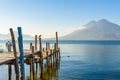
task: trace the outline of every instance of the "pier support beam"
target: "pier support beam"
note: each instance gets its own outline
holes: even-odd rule
[[[21,27],[18,27],[18,40],[19,46],[20,58],[20,64],[21,76],[21,80],[25,80],[25,74],[24,61],[24,57],[23,48],[23,44],[22,31]]]
[[[41,34],[39,37],[39,49],[42,53],[42,43]]]
[[[19,80],[19,66],[18,63],[19,65],[18,60],[16,49],[16,44],[13,31],[11,27],[10,29],[11,39],[12,39],[13,51],[15,59],[15,74],[16,80]]]
[[[58,50],[58,33],[56,31],[56,47]]]
[[[31,43],[30,48],[31,46],[31,52],[32,56],[30,58],[30,80],[35,80],[35,76],[34,72],[35,74],[34,67],[34,45],[33,47],[31,42],[30,45]]]
[[[8,80],[12,80],[12,69],[11,71],[12,67],[11,64],[8,64]]]
[[[35,35],[35,50],[37,50],[37,35]]]

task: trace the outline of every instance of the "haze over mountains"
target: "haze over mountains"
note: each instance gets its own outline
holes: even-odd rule
[[[108,21],[104,19],[102,19],[98,21],[92,21],[85,25],[80,27],[78,30],[76,30],[69,34],[60,38],[60,39],[65,40],[120,40],[120,26],[111,22]]]
[[[81,26],[76,30],[75,30],[67,35],[63,36],[64,37],[59,37],[60,40],[120,40],[120,26],[116,24],[106,20],[107,19],[102,19],[98,21],[90,21],[88,24]],[[0,40],[8,40],[12,39],[10,38],[10,34],[9,33],[7,34],[1,34],[0,32]],[[31,36],[27,34],[23,34],[23,39],[26,40],[34,40],[34,37]],[[14,34],[17,41],[18,34],[15,30]],[[53,39],[52,37],[51,39]]]

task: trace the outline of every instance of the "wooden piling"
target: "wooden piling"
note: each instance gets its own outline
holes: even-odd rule
[[[30,50],[32,53],[32,43],[30,43]]]
[[[11,64],[8,64],[8,80],[12,80],[12,72],[11,68],[12,68]]]
[[[38,63],[36,63],[36,79],[34,80],[36,80],[38,76],[37,77],[38,71]]]
[[[46,42],[46,51],[48,51],[48,42]]]
[[[30,80],[33,80],[33,76],[32,69],[32,62],[31,64],[32,60],[31,58],[30,61]]]
[[[35,80],[34,67],[34,46],[32,46],[32,62],[31,60],[32,64],[32,70],[33,80]]]
[[[48,50],[50,50],[50,42],[48,42]]]
[[[53,57],[52,52],[52,50],[50,50],[50,61],[51,65],[50,63],[52,69],[52,63],[53,59],[52,55]]]
[[[56,31],[56,47],[58,50],[58,33]]]
[[[35,35],[35,50],[37,50],[37,35]]]
[[[19,80],[19,68],[18,63],[19,65],[18,60],[16,49],[16,45],[14,35],[12,28],[10,28],[10,31],[12,42],[13,47],[12,45],[13,49],[13,51],[15,59],[15,74],[16,80]]]
[[[39,44],[40,56],[40,60],[39,58],[40,62],[39,64],[40,66],[40,73],[41,71],[40,75],[40,79],[44,78],[43,77],[43,57],[42,52],[44,51],[44,47],[42,51],[42,43],[41,34],[39,37]]]
[[[42,51],[42,46],[41,35],[39,37],[39,50]]]
[[[56,54],[57,48],[57,44],[55,42],[54,46],[54,50],[55,62],[57,62],[57,52]]]
[[[56,62],[59,62],[60,58],[60,54],[58,44],[58,33],[56,31],[56,46],[55,44],[56,48]]]
[[[49,49],[49,42],[46,42],[46,53],[47,57],[46,58],[48,63],[49,59],[49,53],[48,55]],[[48,65],[48,64],[47,63],[47,65]]]
[[[53,65],[54,67],[55,57],[55,50],[53,50]]]
[[[40,75],[40,79],[43,79],[43,56],[41,51],[40,56],[40,73],[41,71]]]
[[[18,27],[18,40],[19,46],[20,58],[20,64],[21,76],[21,80],[25,80],[25,75],[24,62],[24,55],[23,48],[23,44],[22,31],[21,27]]]
[[[33,80],[33,76],[32,69],[32,57],[34,56],[32,56],[29,61],[30,65],[30,80]],[[30,43],[30,50],[32,55],[32,49],[33,51],[32,47],[32,43]]]
[[[48,68],[49,64],[49,60],[48,51],[46,51],[46,56],[47,54],[46,61],[46,65]]]
[[[61,58],[60,53],[60,47],[58,52],[59,58],[59,63]]]
[[[30,80],[35,80],[34,67],[34,45],[33,47],[31,42],[31,52],[32,56],[30,58]]]

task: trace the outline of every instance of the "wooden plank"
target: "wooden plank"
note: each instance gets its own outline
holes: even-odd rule
[[[15,58],[12,51],[11,53],[6,52],[4,53],[0,53],[0,65],[7,64],[12,61],[14,61]],[[42,52],[39,50],[38,51],[34,51],[35,59],[42,58],[38,55],[43,54],[41,55],[43,59],[46,59],[47,57],[46,51]],[[29,53],[31,53],[31,51],[29,50],[24,50],[24,59],[29,58],[33,55]],[[49,49],[48,51],[48,55],[49,57],[52,53],[53,55],[53,49],[51,54]],[[20,53],[17,52],[17,55],[19,59]],[[57,52],[57,51],[56,50],[56,52]]]

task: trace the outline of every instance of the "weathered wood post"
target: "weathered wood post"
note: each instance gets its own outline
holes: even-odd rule
[[[58,44],[58,33],[56,31],[56,54],[57,60],[56,58],[57,61],[55,62],[59,62],[60,58],[60,54]]]
[[[32,42],[30,46],[31,46],[31,50],[30,63],[30,80],[35,80],[34,67],[34,46],[32,46]]]
[[[42,43],[41,34],[39,37],[39,43],[40,55],[40,60],[39,58],[40,62],[40,73],[41,71],[40,75],[40,79],[44,78],[43,77],[43,61],[42,48]]]
[[[56,31],[56,47],[58,50],[58,33]]]
[[[38,63],[36,61],[36,79],[35,80],[37,79],[38,69]]]
[[[54,51],[55,53],[54,49],[52,55],[53,53],[53,65],[54,67],[55,57]]]
[[[35,35],[35,50],[37,50],[37,35]]]
[[[30,62],[30,80],[33,80],[33,76],[32,69],[32,60],[30,56],[29,62],[30,60],[29,64]],[[32,47],[32,43],[30,43],[30,50],[32,55],[32,50],[33,50]],[[32,56],[32,57],[33,57],[34,56]]]
[[[50,42],[48,42],[48,50],[50,50]]]
[[[35,50],[37,50],[37,35],[35,35]],[[36,67],[37,69],[38,65],[36,62]]]
[[[46,65],[48,68],[49,62],[48,51],[46,51],[46,56],[47,54],[46,59]]]
[[[46,57],[48,61],[48,42],[46,42],[46,53],[47,57]]]
[[[54,43],[53,55],[53,67],[54,67],[56,60],[56,48],[55,47],[56,43]]]
[[[60,57],[61,59],[60,54],[60,47],[58,53],[59,63],[60,61]]]
[[[51,70],[52,68],[52,59],[53,61],[52,56],[52,50],[50,48],[50,64],[51,62],[50,66],[51,64]]]
[[[42,50],[42,46],[41,35],[39,37],[39,48],[41,52]]]
[[[48,42],[46,42],[46,51],[48,51]]]
[[[18,27],[18,40],[19,46],[20,58],[20,64],[21,68],[20,66],[21,74],[21,80],[25,80],[25,75],[24,62],[24,55],[23,48],[23,44],[22,31],[21,27]]]
[[[30,43],[30,51],[32,51],[32,43]]]
[[[43,56],[41,51],[40,54],[40,73],[41,71],[40,75],[40,79],[44,78],[43,77]]]
[[[8,64],[8,80],[12,80],[12,72],[11,68],[12,68],[11,64]]]
[[[31,58],[30,61],[30,80],[33,80],[33,76],[32,69],[32,62],[31,64],[32,60]]]
[[[18,60],[16,49],[16,45],[14,35],[12,28],[10,28],[10,31],[12,42],[13,47],[12,45],[13,49],[13,51],[15,59],[15,72],[16,80],[19,80],[19,67],[18,63],[19,65]]]
[[[53,49],[51,49],[51,53],[52,57],[51,55],[52,59],[51,63],[52,61],[52,66],[53,68],[54,58],[54,54],[52,53],[54,53]]]
[[[60,48],[58,46],[58,33],[56,31],[56,44],[57,56],[57,61],[60,61]]]
[[[58,63],[56,63],[55,69],[56,67],[55,73],[55,77],[56,75],[55,80],[59,80],[58,79],[57,75],[58,77]]]
[[[34,67],[34,46],[32,46],[32,62],[31,60],[32,68],[31,66],[32,70],[33,80],[35,80]]]
[[[47,67],[51,66],[50,65],[50,53],[49,42],[46,42],[46,55],[47,55],[46,59]]]
[[[48,42],[48,46],[49,58],[49,62],[50,64],[48,65],[51,65],[52,61],[52,55],[50,47],[50,42]],[[51,67],[52,66],[50,66],[50,67]]]
[[[57,61],[57,52],[56,54],[57,48],[56,50],[57,46],[56,48],[57,44],[55,42],[54,46],[54,50],[55,62]]]

